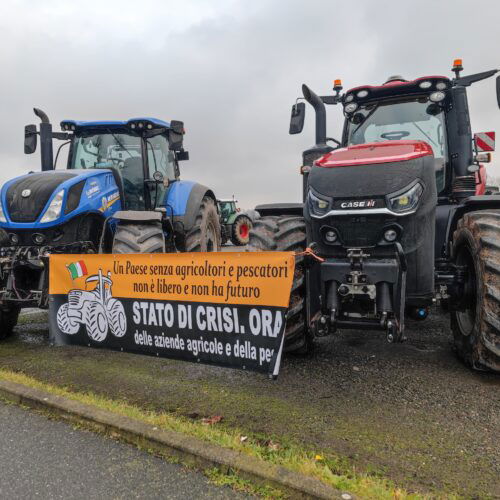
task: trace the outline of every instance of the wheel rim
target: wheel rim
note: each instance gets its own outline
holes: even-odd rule
[[[467,304],[466,308],[462,311],[457,311],[456,316],[461,332],[467,336],[473,332],[476,320],[476,272],[473,258],[469,250],[465,245],[460,250],[457,257],[457,264],[463,266],[467,266],[467,277],[464,289],[464,303]]]
[[[248,224],[244,223],[240,226],[240,230],[239,233],[241,238],[246,239],[248,238],[249,230]]]
[[[105,315],[103,312],[99,312],[97,316],[96,321],[99,332],[104,333],[107,329],[107,320]]]

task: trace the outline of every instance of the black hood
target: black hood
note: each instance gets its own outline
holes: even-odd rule
[[[20,223],[31,223],[36,221],[48,201],[54,192],[64,182],[71,178],[76,176],[76,174],[65,171],[59,172],[45,172],[30,174],[19,179],[10,186],[7,191],[7,211],[12,221]],[[26,196],[21,196],[24,191]]]
[[[309,185],[317,192],[328,197],[339,198],[378,197],[393,193],[407,186],[416,179],[428,179],[431,183],[435,182],[434,177],[433,158],[429,156],[412,160],[379,164],[372,164],[333,168],[313,167],[309,176]]]

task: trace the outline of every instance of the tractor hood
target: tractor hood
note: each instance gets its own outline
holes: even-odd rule
[[[8,228],[31,229],[47,227],[63,223],[70,218],[81,213],[106,213],[112,203],[120,201],[119,189],[116,183],[114,174],[109,170],[78,170],[54,170],[28,174],[11,180],[2,187],[0,196],[3,213],[0,213],[0,227]]]
[[[433,151],[427,143],[420,141],[386,141],[384,142],[363,144],[335,150],[323,156],[315,162],[309,176],[309,185],[316,193],[335,198],[341,197],[347,198],[384,196],[402,189],[418,179],[434,179],[434,164]]]
[[[370,143],[352,146],[335,150],[325,155],[316,161],[316,165],[320,167],[328,168],[369,165],[370,164],[390,163],[415,159],[433,154],[432,148],[427,143],[420,141],[399,141],[390,141]]]

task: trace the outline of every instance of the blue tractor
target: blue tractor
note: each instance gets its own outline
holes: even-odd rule
[[[16,324],[20,309],[24,307],[46,308],[48,304],[48,266],[50,254],[185,252],[220,251],[221,233],[216,197],[211,189],[195,182],[180,180],[179,161],[190,158],[183,146],[184,125],[179,121],[167,122],[153,118],[137,118],[124,121],[103,121],[87,122],[68,120],[61,122],[62,132],[54,132],[47,116],[42,110],[34,109],[41,122],[38,129],[36,125],[26,125],[24,148],[26,154],[35,153],[39,137],[41,153],[41,172],[20,176],[6,183],[0,191],[0,338],[9,336]],[[63,140],[55,159],[64,145],[69,145],[67,169],[55,169],[53,158],[53,139]]]

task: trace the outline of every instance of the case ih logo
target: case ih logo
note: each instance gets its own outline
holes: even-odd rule
[[[371,208],[375,207],[376,203],[376,201],[371,199],[369,200],[360,200],[344,201],[340,203],[340,208],[344,209],[357,208]]]

